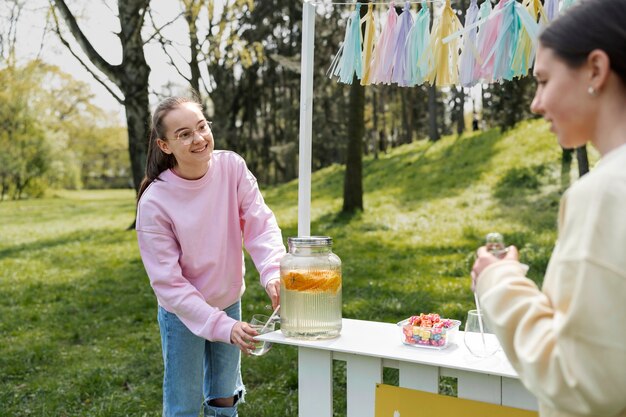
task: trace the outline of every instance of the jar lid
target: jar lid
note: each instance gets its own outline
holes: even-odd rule
[[[294,244],[298,246],[312,246],[310,247],[327,246],[332,245],[332,238],[328,236],[304,236],[300,237],[288,237],[288,245]]]

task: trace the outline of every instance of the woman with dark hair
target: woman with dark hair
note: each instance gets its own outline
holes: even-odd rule
[[[546,118],[563,148],[576,148],[589,142],[601,153],[601,160],[594,169],[571,186],[562,197],[559,219],[558,240],[551,257],[541,290],[525,274],[525,268],[519,263],[517,250],[512,246],[502,260],[480,247],[472,271],[473,283],[486,319],[497,336],[508,358],[527,388],[538,397],[541,416],[626,416],[626,0],[582,0],[547,27],[540,37],[534,72],[538,87],[530,110]]]
[[[154,111],[148,149],[146,175],[139,192],[136,228],[141,256],[159,305],[158,314],[164,362],[163,416],[197,417],[202,408],[205,416],[237,416],[237,404],[243,401],[244,388],[240,371],[240,350],[247,353],[254,348],[253,339],[258,333],[242,320],[240,300],[245,289],[242,241],[252,258],[274,308],[279,303],[279,260],[285,253],[281,232],[271,211],[264,202],[255,179],[240,156],[229,151],[214,151],[213,134],[199,104],[189,99],[173,97],[163,100]]]

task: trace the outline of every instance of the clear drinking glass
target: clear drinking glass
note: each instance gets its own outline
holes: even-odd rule
[[[475,310],[468,311],[467,319],[465,324],[464,343],[472,355],[479,357],[488,357],[496,353],[500,347],[500,345],[495,335],[491,331],[484,320],[484,316],[481,315]],[[481,330],[481,325],[480,320],[482,320],[482,333]]]
[[[275,321],[272,321],[267,324],[270,318],[268,316],[260,314],[255,314],[248,324],[260,334],[268,333],[274,331],[275,327]],[[254,344],[256,348],[249,353],[255,356],[259,356],[263,355],[269,351],[272,345],[270,342],[258,341],[255,340]]]

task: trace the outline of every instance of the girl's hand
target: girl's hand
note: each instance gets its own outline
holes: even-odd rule
[[[477,252],[477,258],[474,264],[471,272],[472,282],[472,291],[476,292],[476,287],[479,276],[486,267],[496,262],[503,260],[513,260],[518,261],[519,257],[518,251],[515,246],[509,246],[505,255],[500,259],[488,251],[486,247],[482,245]]]
[[[250,327],[248,323],[239,321],[233,327],[231,333],[231,343],[239,347],[244,354],[249,355],[250,351],[255,349],[253,337],[259,335],[257,331]]]
[[[280,302],[280,279],[276,279],[269,281],[266,287],[266,291],[271,300],[272,306],[272,311],[276,309]]]

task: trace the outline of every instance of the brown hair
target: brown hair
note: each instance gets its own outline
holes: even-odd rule
[[[203,109],[200,103],[193,99],[185,97],[170,97],[161,101],[154,110],[152,117],[148,146],[145,176],[140,185],[137,200],[138,201],[151,183],[157,180],[160,180],[159,176],[163,171],[173,168],[176,164],[176,160],[173,155],[164,153],[157,144],[157,138],[166,141],[165,132],[165,126],[163,126],[163,118],[171,111],[179,107],[185,103],[192,103]]]

